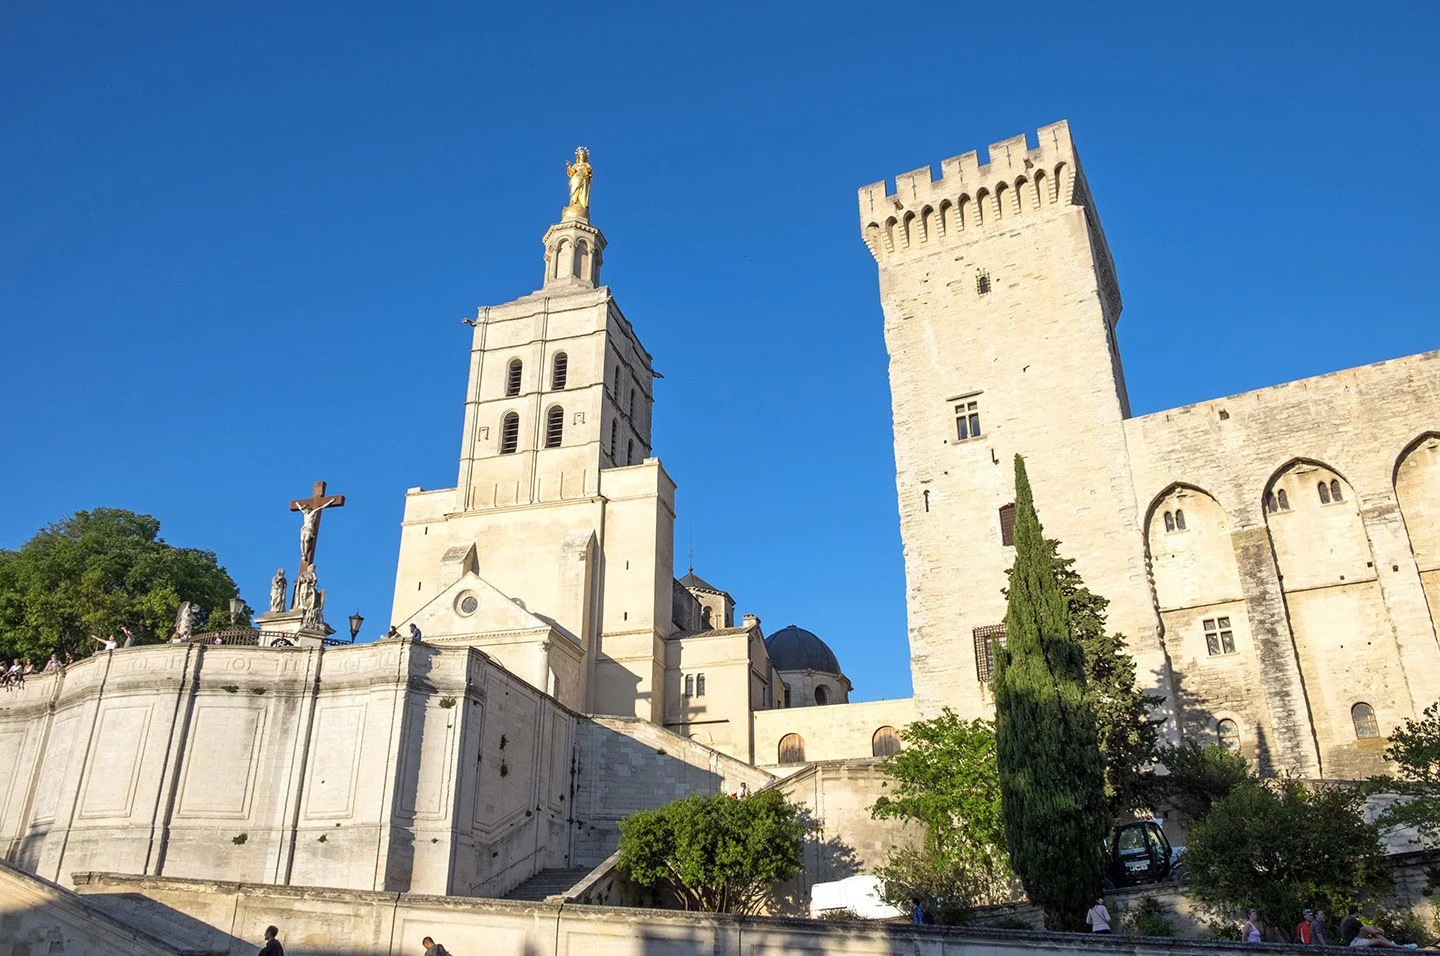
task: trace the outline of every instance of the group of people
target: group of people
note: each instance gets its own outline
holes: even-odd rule
[[[0,660],[0,688],[12,689],[24,683],[24,678],[37,672],[30,658],[15,658],[8,667]],[[38,671],[43,673],[63,670],[67,666],[74,662],[73,656],[67,652],[62,659],[58,654],[52,653],[46,663]]]
[[[1417,949],[1417,943],[1398,943],[1387,938],[1378,927],[1365,924],[1360,916],[1359,907],[1352,905],[1338,926],[1338,938],[1331,940],[1326,927],[1326,915],[1322,908],[1304,909],[1301,922],[1295,927],[1294,941],[1304,945],[1393,948]],[[1288,942],[1293,940],[1266,939],[1268,934],[1255,908],[1247,911],[1247,918],[1241,925],[1241,936],[1244,941],[1254,943],[1263,941]]]
[[[264,933],[264,944],[258,956],[284,956],[284,950],[278,938],[279,931],[276,926],[272,925],[267,927]],[[424,956],[452,956],[443,945],[436,942],[432,937],[427,936],[421,941],[424,948]]]

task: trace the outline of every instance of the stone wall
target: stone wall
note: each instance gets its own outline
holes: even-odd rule
[[[206,951],[190,947],[175,947],[141,928],[113,918],[86,900],[54,884],[0,862],[0,956],[175,956]]]
[[[791,707],[755,711],[752,715],[756,764],[779,771],[779,744],[789,734],[798,735],[803,743],[804,761],[840,760],[872,755],[876,733],[887,727],[897,731],[917,719],[915,700],[907,698],[821,706]]]

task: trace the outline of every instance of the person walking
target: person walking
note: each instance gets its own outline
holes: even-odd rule
[[[1241,932],[1242,940],[1249,943],[1261,943],[1262,932],[1258,917],[1258,911],[1252,908],[1247,911],[1247,919],[1241,924]]]
[[[1310,944],[1315,945],[1326,946],[1330,945],[1327,938],[1324,926],[1326,915],[1323,910],[1316,908],[1313,914],[1310,925]]]
[[[424,956],[451,956],[443,945],[438,943],[431,937],[427,936],[421,941],[424,947]]]
[[[1350,946],[1360,931],[1362,924],[1358,916],[1359,909],[1357,905],[1352,904],[1348,909],[1347,913],[1340,925],[1341,946]]]
[[[278,940],[278,928],[273,925],[269,925],[264,932],[265,942],[258,955],[259,956],[284,956],[284,952],[283,947]]]
[[[1112,933],[1110,925],[1111,918],[1102,896],[1097,898],[1094,905],[1086,912],[1085,921],[1092,933],[1101,934],[1108,934]]]

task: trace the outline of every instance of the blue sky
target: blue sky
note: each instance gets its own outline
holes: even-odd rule
[[[1440,4],[1035,4],[1008,8],[965,4],[439,5],[415,12],[397,4],[104,4],[12,2],[0,16],[0,302],[4,452],[0,457],[0,547],[16,547],[39,527],[82,507],[119,506],[156,514],[168,541],[213,549],[257,606],[276,566],[293,565],[297,522],[285,505],[323,477],[350,501],[325,522],[318,561],[335,619],[358,607],[377,636],[389,611],[404,489],[454,485],[470,333],[456,319],[539,285],[542,233],[565,203],[563,163],[583,142],[597,167],[591,215],[609,237],[604,276],[665,376],[657,385],[655,448],[678,483],[677,555],[694,546],[696,570],[774,628],[801,623],[831,642],[864,700],[910,693],[884,344],[874,265],[858,236],[857,187],[1065,118],[1070,120],[1116,261],[1126,305],[1119,336],[1136,414],[1440,346],[1432,289],[1437,249],[1435,42]]]

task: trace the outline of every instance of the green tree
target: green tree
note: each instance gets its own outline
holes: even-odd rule
[[[1176,747],[1163,748],[1160,759],[1169,773],[1162,778],[1165,797],[1181,814],[1193,823],[1204,819],[1215,803],[1224,799],[1242,783],[1254,778],[1243,755],[1216,744],[1202,745],[1188,739]]]
[[[619,869],[632,881],[643,886],[659,886],[671,892],[684,909],[728,913],[758,913],[778,884],[800,872],[803,840],[811,827],[778,790],[762,790],[740,800],[724,794],[688,797],[658,808],[639,812],[620,821]]]
[[[1397,766],[1397,774],[1371,778],[1367,787],[1368,791],[1398,794],[1405,798],[1390,805],[1377,822],[1385,829],[1414,828],[1424,841],[1433,841],[1440,837],[1440,702],[1427,708],[1419,720],[1408,718],[1391,735],[1384,756]]]
[[[1332,913],[1344,913],[1344,903],[1374,900],[1390,886],[1377,826],[1363,821],[1363,797],[1358,788],[1334,785],[1310,786],[1292,779],[1264,783],[1248,778],[1219,800],[1191,831],[1184,858],[1191,893],[1217,915],[1232,914],[1254,905],[1264,923],[1285,932],[1299,923],[1304,908],[1318,906]]]
[[[901,732],[904,747],[886,759],[882,769],[898,783],[892,794],[879,798],[872,808],[873,817],[912,820],[925,826],[924,848],[896,850],[877,874],[885,881],[887,901],[901,906],[913,895],[939,923],[961,923],[975,906],[1002,902],[1014,896],[1014,880],[1005,851],[993,723],[982,720],[963,721],[948,707],[936,718],[907,725]]]
[[[159,539],[159,520],[117,508],[78,512],[41,530],[17,551],[0,550],[0,654],[42,660],[52,652],[70,652],[82,657],[98,647],[88,636],[113,634],[128,626],[141,642],[168,639],[181,601],[193,601],[210,620],[228,622],[228,601],[238,593],[235,583],[217,563],[214,552],[175,547]]]
[[[1010,862],[1031,901],[1043,910],[1047,927],[1053,930],[1079,929],[1086,910],[1102,889],[1103,845],[1110,823],[1105,800],[1104,762],[1087,690],[1084,653],[1073,634],[1067,602],[1058,584],[1054,561],[1036,512],[1023,459],[1015,456],[1016,501],[1014,536],[1017,557],[1010,574],[1005,645],[998,649],[995,682],[997,755],[1003,822]]]

